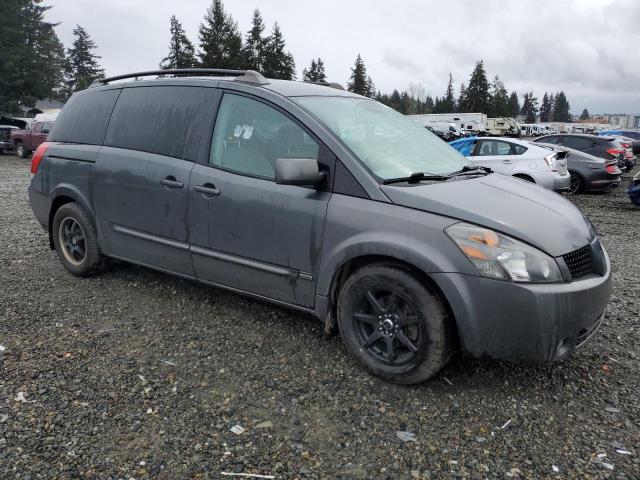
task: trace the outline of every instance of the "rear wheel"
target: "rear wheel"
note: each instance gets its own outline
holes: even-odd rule
[[[86,210],[77,203],[68,203],[61,206],[54,215],[52,226],[52,233],[54,245],[58,255],[65,268],[75,276],[86,277],[100,273],[106,267],[106,259],[100,251],[97,238],[96,230]]]
[[[16,143],[16,155],[20,158],[25,158],[28,156],[29,152],[24,146],[25,145],[21,142]]]
[[[451,333],[448,327],[446,310],[437,296],[409,273],[395,266],[374,265],[358,270],[349,277],[341,289],[338,300],[338,323],[342,338],[351,353],[373,374],[386,380],[402,384],[412,384],[421,382],[437,373],[447,362],[451,355]]]
[[[570,171],[570,187],[567,193],[574,194],[582,192],[584,188],[584,181],[580,175],[574,172]]]

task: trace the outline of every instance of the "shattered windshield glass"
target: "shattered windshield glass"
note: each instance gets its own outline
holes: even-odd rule
[[[415,173],[445,174],[460,170],[469,163],[466,158],[423,126],[390,108],[376,101],[362,98],[316,96],[292,98],[313,114],[338,136],[360,159],[375,176],[382,180],[408,176]]]

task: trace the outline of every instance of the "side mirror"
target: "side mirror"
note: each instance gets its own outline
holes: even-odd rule
[[[45,128],[44,127],[41,131],[41,133],[46,134],[48,134],[49,133],[49,129]]]
[[[322,185],[326,178],[326,173],[319,171],[318,163],[315,159],[298,158],[281,158],[276,160],[275,175],[277,184],[286,185],[311,186],[316,187]]]

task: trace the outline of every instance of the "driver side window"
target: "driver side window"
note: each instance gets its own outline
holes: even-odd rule
[[[275,179],[275,166],[277,158],[305,158],[318,159],[319,145],[299,126],[285,115],[273,108],[260,102],[247,97],[231,94],[225,94],[221,103],[215,125],[209,163],[231,171],[269,179]]]

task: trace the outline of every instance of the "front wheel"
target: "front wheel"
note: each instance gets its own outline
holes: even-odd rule
[[[447,321],[447,313],[439,298],[408,272],[395,266],[373,265],[358,270],[349,277],[341,289],[338,299],[337,317],[342,338],[351,353],[373,374],[386,380],[401,384],[412,384],[421,382],[435,375],[447,362],[451,355],[451,335]]]

